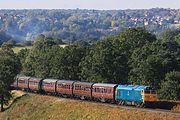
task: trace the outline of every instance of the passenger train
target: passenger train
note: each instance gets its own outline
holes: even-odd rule
[[[130,85],[123,85],[104,83],[98,83],[84,82],[68,80],[49,79],[35,78],[36,77],[18,76],[12,86],[12,87],[23,90],[31,92],[35,92],[41,94],[51,94],[64,97],[78,98],[84,100],[88,100],[105,102],[116,103],[122,105],[133,105],[139,107],[143,107],[148,104],[151,104],[157,101],[157,95],[156,91],[157,90],[152,87],[148,86]]]

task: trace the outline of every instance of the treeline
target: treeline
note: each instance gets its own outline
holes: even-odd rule
[[[0,31],[0,46],[4,45],[3,44],[3,43],[8,44],[13,47],[19,47],[32,46],[34,43],[35,42],[30,40],[20,41],[22,42],[17,41],[12,37],[11,36],[6,34],[6,32]],[[54,42],[60,45],[61,43],[61,45],[65,44],[62,40],[62,39],[55,38],[49,37],[47,38],[50,39],[54,39]]]
[[[156,36],[148,32],[143,28],[130,28],[120,34],[116,36],[112,36],[100,41],[98,41],[91,45],[83,41],[78,41],[64,48],[59,47],[52,39],[48,39],[43,35],[39,36],[36,41],[31,50],[26,49],[19,52],[18,54],[21,59],[22,67],[21,74],[38,77],[45,78],[51,78],[72,80],[76,80],[94,82],[103,82],[110,83],[127,84],[148,85],[157,87],[159,90],[159,98],[166,99],[176,100],[180,100],[180,43],[180,31],[167,31],[163,33],[162,39],[157,39]]]
[[[116,35],[120,32],[124,31],[126,28],[133,27],[139,27],[145,26],[147,30],[153,33],[157,34],[169,28],[175,28],[179,26],[179,9],[170,9],[152,8],[154,9],[130,10],[83,10],[79,9],[71,10],[0,10],[0,31],[4,32],[13,39],[19,42],[27,40],[34,40],[38,34],[44,34],[49,37],[58,38],[62,39],[64,43],[65,42],[73,42],[77,40],[91,41],[95,41],[101,39],[110,35]]]

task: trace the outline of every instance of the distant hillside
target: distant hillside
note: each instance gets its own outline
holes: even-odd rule
[[[171,28],[179,28],[180,20],[180,9],[172,9],[152,8],[154,9],[130,10],[82,10],[78,9],[74,10],[0,10],[0,31],[3,31],[14,39],[22,41],[23,40],[33,40],[37,35],[42,33],[50,37],[63,39],[65,41],[72,42],[77,40],[81,40],[88,41],[101,39],[107,36],[117,34],[127,28],[132,27],[144,26],[151,32],[157,34],[162,31]]]
[[[0,113],[0,120],[158,120],[162,119],[171,120],[178,120],[178,116],[163,114],[152,112],[145,112],[134,110],[129,110],[121,108],[114,108],[112,107],[99,105],[98,103],[91,103],[84,101],[79,101],[75,100],[58,98],[46,96],[42,96],[31,94],[27,94],[29,95],[24,96],[14,103],[9,110],[5,111],[4,113]]]

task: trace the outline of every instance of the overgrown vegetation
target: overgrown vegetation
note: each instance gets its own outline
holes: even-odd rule
[[[1,107],[1,111],[3,111],[3,103],[8,104],[8,100],[11,98],[11,94],[9,93],[10,87],[10,86],[14,81],[14,77],[18,74],[21,69],[21,66],[20,61],[16,54],[13,51],[10,46],[7,45],[9,44],[3,44],[2,49],[0,51],[0,99]]]

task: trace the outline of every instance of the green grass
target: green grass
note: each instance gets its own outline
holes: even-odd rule
[[[23,47],[16,47],[12,48],[15,53],[17,53],[21,50],[24,49],[28,48],[26,49],[31,49],[33,47],[31,46],[27,46]],[[0,49],[1,51],[1,47]]]
[[[12,105],[10,109],[9,109],[3,113],[0,113],[0,120],[147,120],[157,120],[162,119],[171,120],[176,120],[179,118],[176,116],[167,115],[156,113],[151,113],[134,110],[129,110],[120,108],[116,108],[105,106],[100,105],[97,103],[93,103],[84,101],[80,101],[67,99],[58,98],[46,96],[42,96],[31,94],[27,94],[29,95],[24,96],[17,101]]]
[[[31,49],[33,47],[31,46],[27,46],[23,47],[14,47],[13,50],[16,54],[17,53],[21,50],[24,49]],[[58,45],[63,48],[67,46],[68,45]],[[1,49],[1,48],[0,47],[0,49]]]
[[[16,54],[17,53],[21,50],[24,49],[31,49],[33,47],[31,46],[27,46],[23,47],[14,47],[13,50]]]

